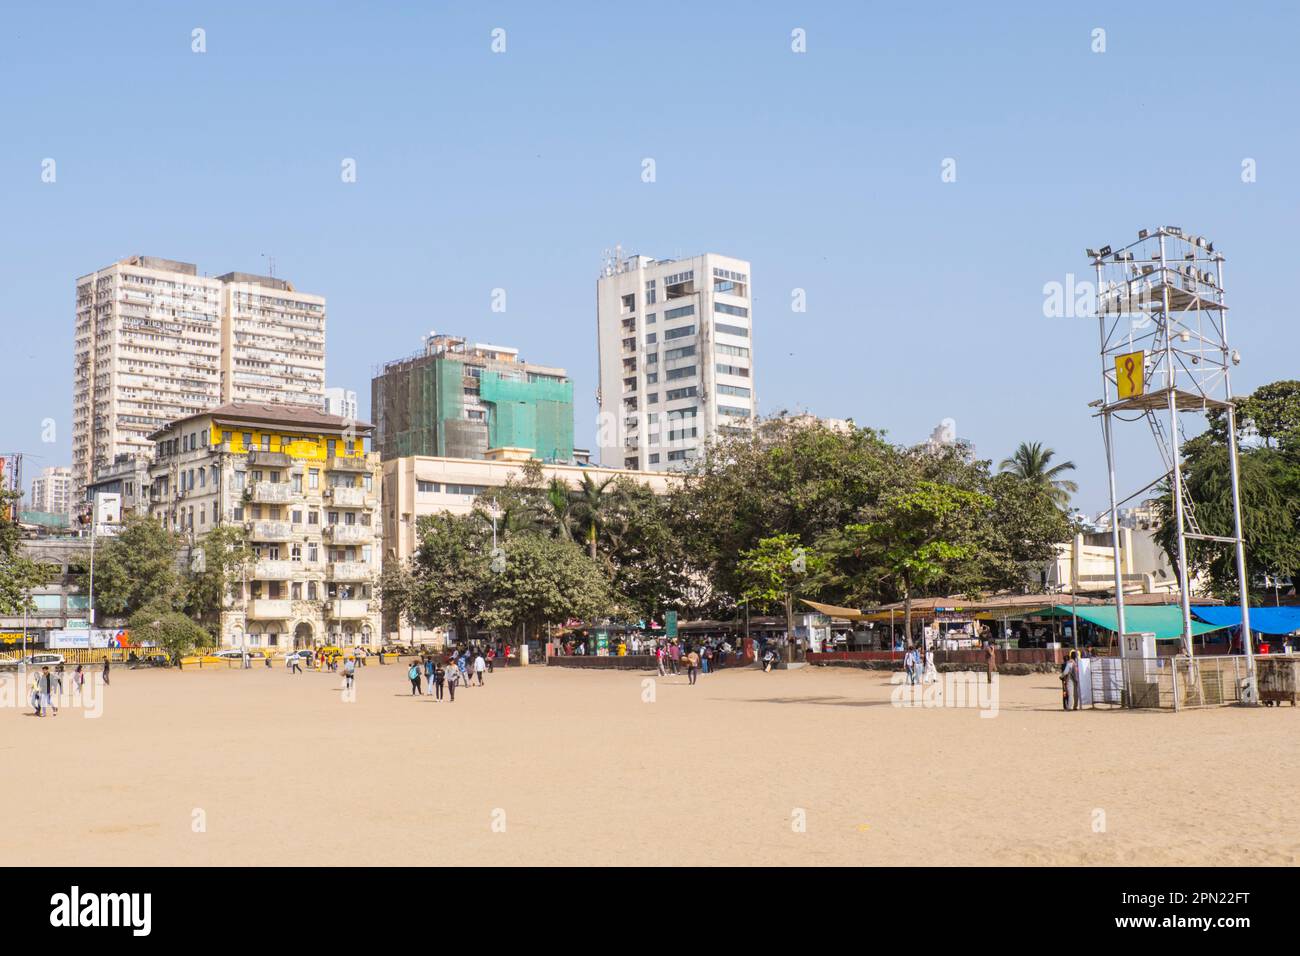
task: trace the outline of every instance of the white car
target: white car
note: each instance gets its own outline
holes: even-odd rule
[[[244,650],[234,648],[215,651],[211,656],[223,659],[236,660],[242,660],[245,654],[252,660],[261,660],[266,656],[263,651],[255,649]]]
[[[63,655],[55,653],[36,653],[28,656],[25,660],[28,667],[36,667],[53,666],[66,663]]]

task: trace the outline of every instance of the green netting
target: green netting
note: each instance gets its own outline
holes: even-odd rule
[[[531,448],[535,456],[544,459],[571,459],[573,452],[573,408],[572,383],[551,380],[525,381],[502,378],[498,372],[485,371],[480,382],[480,397],[489,408],[489,447]]]

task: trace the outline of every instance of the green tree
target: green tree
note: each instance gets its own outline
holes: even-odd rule
[[[481,517],[472,514],[459,516],[445,512],[419,519],[417,549],[409,568],[411,579],[405,605],[411,617],[425,627],[453,626],[458,636],[466,634],[490,599],[493,573],[490,569],[491,529],[485,529]]]
[[[184,582],[184,609],[191,617],[202,621],[217,622],[236,585],[241,585],[255,558],[255,553],[249,541],[247,532],[242,526],[226,524],[212,529],[196,545],[203,555],[203,570],[190,575]]]
[[[1061,477],[1067,472],[1075,470],[1075,464],[1068,460],[1052,466],[1055,451],[1039,442],[1022,442],[1011,457],[1003,459],[999,467],[1000,471],[1010,473],[1027,482],[1047,487],[1057,505],[1063,508],[1068,505],[1070,496],[1078,490],[1077,482]]]
[[[994,505],[990,495],[925,479],[913,479],[888,490],[869,511],[869,519],[832,534],[824,546],[839,557],[852,552],[858,578],[853,585],[859,593],[869,586],[891,585],[904,602],[904,625],[909,645],[912,639],[912,601],[932,589],[950,591],[979,584],[979,573],[972,563],[980,551],[980,521]]]
[[[670,513],[675,533],[700,579],[710,582],[719,594],[714,611],[722,612],[724,603],[738,601],[745,586],[739,579],[738,554],[756,548],[761,540],[780,534],[793,534],[806,543],[858,519],[862,509],[872,504],[887,485],[898,451],[873,430],[853,427],[843,430],[780,415],[761,421],[751,433],[729,436],[710,443],[682,484],[670,497]]]
[[[116,536],[98,539],[94,559],[94,597],[96,609],[107,616],[128,616],[154,601],[163,601],[176,610],[184,601],[184,588],[177,568],[181,539],[153,519],[140,515],[125,516]]]
[[[211,633],[187,616],[175,610],[165,597],[150,601],[130,615],[127,626],[134,642],[154,644],[174,659],[188,655],[197,649],[213,646],[216,640]]]
[[[576,503],[573,510],[576,522],[582,530],[588,549],[588,556],[594,563],[597,559],[597,545],[600,531],[604,528],[620,487],[615,484],[615,476],[609,476],[597,482],[590,474],[584,473],[576,495]]]
[[[31,589],[44,586],[53,579],[53,568],[30,559],[23,553],[21,545],[21,530],[18,524],[12,520],[13,512],[21,497],[18,493],[0,489],[0,614],[14,615],[33,608],[30,596]]]
[[[481,605],[480,622],[487,627],[512,633],[518,628],[523,628],[524,636],[541,634],[545,625],[570,619],[593,620],[616,615],[622,607],[602,570],[573,542],[536,535],[521,535],[507,541],[505,569],[491,579],[490,598]]]
[[[742,598],[761,606],[777,604],[783,608],[786,621],[787,643],[786,647],[787,659],[792,659],[794,644],[793,604],[797,597],[814,595],[818,589],[817,578],[824,568],[825,560],[819,552],[801,546],[797,535],[787,533],[761,539],[755,547],[740,553],[737,568],[739,578],[743,585]]]
[[[552,535],[564,541],[573,541],[576,537],[575,533],[577,521],[575,502],[572,490],[566,482],[557,477],[550,480],[541,496],[538,509],[540,524],[549,530]]]
[[[1235,399],[1238,432],[1241,517],[1245,549],[1248,593],[1263,596],[1265,575],[1300,580],[1300,381],[1284,380],[1263,385],[1248,396]],[[1182,475],[1197,524],[1204,534],[1234,536],[1229,449],[1227,445],[1227,415],[1221,410],[1210,411],[1207,431],[1182,444]],[[1235,603],[1239,596],[1234,546],[1224,543],[1188,539],[1188,576],[1203,574],[1213,594]],[[1171,482],[1166,480],[1157,499],[1161,520],[1156,538],[1177,567],[1177,555]],[[1254,439],[1242,443],[1253,432]]]

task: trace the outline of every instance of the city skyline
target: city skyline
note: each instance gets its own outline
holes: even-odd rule
[[[897,11],[869,16],[844,6],[809,12],[757,6],[738,16],[694,9],[686,32],[669,4],[648,15],[612,9],[598,20],[522,8],[371,16],[356,24],[331,12],[185,10],[153,5],[127,25],[92,7],[66,25],[20,10],[0,49],[10,85],[33,73],[43,81],[2,108],[11,139],[0,157],[4,208],[27,228],[6,234],[2,262],[8,328],[49,330],[21,337],[0,447],[26,453],[27,474],[72,461],[70,277],[138,253],[286,276],[330,301],[329,382],[358,392],[367,419],[369,371],[429,328],[450,328],[481,341],[506,341],[568,369],[574,381],[576,444],[595,448],[597,364],[590,285],[607,247],[667,259],[717,250],[753,263],[759,339],[758,413],[798,409],[885,429],[892,440],[916,445],[945,417],[995,465],[1022,440],[1040,440],[1079,465],[1077,506],[1094,514],[1106,501],[1099,429],[1086,407],[1099,393],[1094,321],[1044,315],[1046,288],[1090,277],[1084,247],[1128,241],[1140,229],[1173,222],[1211,237],[1226,255],[1234,341],[1244,360],[1233,381],[1238,395],[1289,373],[1275,308],[1290,253],[1288,226],[1298,187],[1280,172],[1296,138],[1267,104],[1297,86],[1280,52],[1285,29],[1260,34],[1247,20],[1220,23],[1214,39],[1224,74],[1186,97],[1161,96],[1178,47],[1200,28],[1117,6],[1080,13],[1023,9],[1010,33],[958,7],[939,19]],[[74,122],[92,88],[89,66],[42,74],[41,62],[92,63],[103,57],[126,89],[150,89],[148,115],[127,104],[113,112],[156,131],[148,140],[125,136],[106,152]],[[1171,165],[1155,153],[1132,149],[1119,158],[1108,143],[1137,142],[1153,121],[1205,123],[1214,117],[1217,146]],[[656,78],[639,111],[617,107],[600,82],[638,69]],[[1122,437],[1130,493],[1160,466],[1138,434]],[[228,102],[270,97],[274,108],[229,119]],[[918,55],[951,67],[932,73],[915,67]],[[226,148],[221,129],[258,148]],[[806,53],[792,49],[794,30],[805,31]]]

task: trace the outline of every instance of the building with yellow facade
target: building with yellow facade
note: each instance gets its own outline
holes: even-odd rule
[[[256,557],[232,589],[221,615],[222,646],[280,650],[332,644],[340,646],[378,646],[382,641],[377,583],[382,559],[381,467],[378,454],[365,449],[372,426],[301,406],[240,403],[225,405],[180,419],[151,435],[155,450],[150,469],[149,513],[194,543],[219,526],[238,525],[245,528]]]

